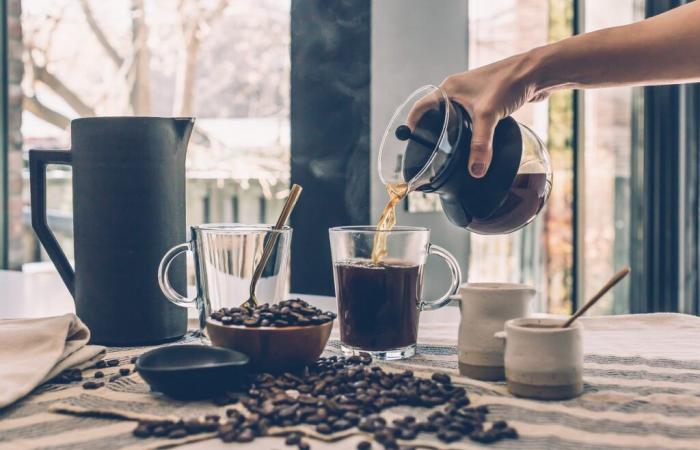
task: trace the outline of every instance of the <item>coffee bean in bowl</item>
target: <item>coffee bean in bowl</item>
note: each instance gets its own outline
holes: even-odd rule
[[[328,340],[336,314],[332,312],[325,312],[300,299],[289,299],[273,305],[264,304],[254,308],[246,307],[223,308],[212,313],[206,322],[207,334],[214,345],[236,350],[247,354],[250,358],[251,367],[259,371],[280,372],[309,365],[318,359]]]

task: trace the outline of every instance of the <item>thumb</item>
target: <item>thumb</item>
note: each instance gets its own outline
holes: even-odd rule
[[[468,165],[469,171],[474,178],[482,178],[486,173],[490,165],[492,158],[492,144],[495,128],[498,120],[495,116],[482,114],[475,117],[470,149],[470,156]]]

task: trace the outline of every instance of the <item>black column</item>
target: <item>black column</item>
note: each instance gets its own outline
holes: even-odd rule
[[[685,195],[683,197],[684,203],[684,213],[681,218],[681,230],[683,234],[683,257],[681,261],[681,280],[682,294],[680,312],[692,314],[700,314],[700,83],[683,86],[684,92],[684,108],[685,119],[681,129],[683,148],[685,152],[684,167],[680,167],[684,174]]]
[[[370,84],[371,4],[369,0],[292,0],[291,17],[291,182],[300,184],[304,189],[290,222],[293,227],[291,270],[291,292],[332,295],[333,287],[328,230],[332,226],[369,223],[370,131]]]
[[[680,128],[682,109],[680,103],[681,86],[654,86],[644,88],[643,167],[639,171],[644,181],[637,186],[635,195],[640,201],[632,212],[633,223],[641,223],[631,256],[632,268],[632,277],[630,301],[630,312],[635,313],[669,311],[679,311],[680,281],[683,277],[681,259],[681,226],[685,218],[680,217],[681,199],[688,190],[679,180],[685,170],[682,165],[687,153],[681,143]],[[681,0],[646,1],[646,16],[651,17],[678,6]]]
[[[645,110],[644,137],[644,191],[644,273],[637,272],[637,277],[633,284],[640,288],[632,298],[631,312],[678,311],[679,275],[679,199],[680,195],[679,172],[680,149],[679,142],[679,86],[660,86],[645,88],[644,104]]]

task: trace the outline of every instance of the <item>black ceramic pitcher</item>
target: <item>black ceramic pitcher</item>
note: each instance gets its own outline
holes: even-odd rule
[[[93,343],[112,345],[130,345],[160,342],[181,337],[186,331],[186,309],[174,305],[163,296],[157,281],[157,269],[162,255],[170,248],[183,241],[186,230],[185,215],[185,160],[187,144],[194,124],[193,118],[120,117],[80,118],[71,122],[72,149],[68,150],[29,150],[32,225],[38,237],[75,300],[77,314],[90,329]],[[46,207],[46,164],[70,164],[73,169],[73,214],[75,270],[71,266],[47,224]],[[169,275],[181,292],[186,289],[185,264],[174,264]]]

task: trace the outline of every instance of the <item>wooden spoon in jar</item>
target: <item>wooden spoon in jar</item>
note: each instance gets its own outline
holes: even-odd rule
[[[630,273],[630,268],[626,266],[614,275],[599,291],[568,320],[563,324],[561,328],[568,328],[575,320],[581,316],[601,298],[613,287]]]
[[[256,286],[269,259],[272,253],[280,233],[271,233],[264,247],[261,259],[256,267],[251,280],[249,291],[249,298],[241,306],[247,305],[253,307],[257,307],[257,300],[255,294]],[[292,212],[302,191],[302,187],[295,183],[291,188],[289,195],[277,221],[271,230],[281,230],[284,226]]]

